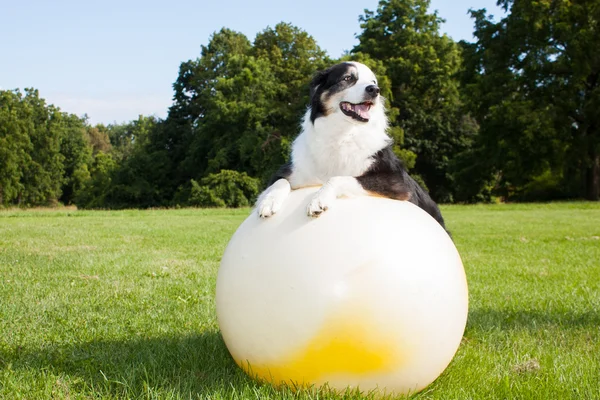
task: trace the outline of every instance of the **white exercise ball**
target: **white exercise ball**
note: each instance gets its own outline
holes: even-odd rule
[[[293,387],[325,384],[336,390],[355,389],[383,394],[403,394],[417,392],[431,383],[445,370],[457,351],[466,325],[468,306],[468,291],[464,269],[457,249],[445,230],[426,212],[409,202],[376,197],[343,198],[336,200],[332,207],[317,218],[307,217],[306,208],[318,187],[292,191],[279,212],[268,219],[260,219],[254,211],[239,227],[228,244],[219,268],[216,291],[217,318],[224,341],[235,362],[253,377],[277,385],[287,384]]]

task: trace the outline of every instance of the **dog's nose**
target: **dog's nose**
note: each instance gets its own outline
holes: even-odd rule
[[[374,85],[371,85],[367,86],[365,90],[366,90],[367,94],[374,98],[380,93],[380,89],[378,86]]]

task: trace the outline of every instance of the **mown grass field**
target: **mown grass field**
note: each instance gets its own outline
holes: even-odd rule
[[[232,233],[245,217],[249,210],[187,210],[97,212],[68,210],[48,211],[0,211],[0,399],[154,398],[159,399],[312,399],[363,398],[357,393],[337,395],[317,390],[293,391],[276,389],[250,381],[232,362],[220,337],[215,315],[214,288],[220,257]],[[544,205],[449,206],[442,208],[466,268],[470,291],[470,313],[464,340],[453,362],[438,380],[414,398],[419,399],[600,399],[600,203],[560,203]]]

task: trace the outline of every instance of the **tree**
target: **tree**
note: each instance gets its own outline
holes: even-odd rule
[[[109,132],[111,132],[111,126],[107,127],[101,124],[99,124],[93,127],[91,126],[86,126],[86,139],[92,149],[94,155],[100,152],[107,153],[112,150],[112,142],[109,136]]]
[[[600,57],[596,49],[600,41],[600,0],[551,0],[532,2],[520,0],[502,0],[497,3],[510,13],[496,23],[484,10],[472,11],[477,42],[470,46],[469,61],[471,68],[470,92],[475,100],[473,109],[481,126],[481,132],[477,141],[477,150],[485,161],[485,169],[498,175],[498,192],[508,197],[521,198],[544,195],[549,197],[582,195],[591,200],[600,200]]]
[[[88,166],[92,161],[92,148],[87,140],[87,130],[86,121],[74,115],[63,114],[63,130],[60,147],[60,152],[63,157],[63,183],[61,189],[61,195],[60,199],[63,204],[72,204],[76,192],[84,187],[85,184],[90,177]]]
[[[21,205],[42,205],[56,203],[61,196],[64,180],[64,165],[65,157],[61,152],[61,146],[70,117],[52,105],[46,105],[44,99],[40,98],[37,90],[26,88],[24,94],[17,90],[10,92],[3,91],[0,95],[0,137],[3,143],[3,159],[0,163],[0,190],[3,204],[14,203]]]
[[[439,34],[439,27],[443,20],[435,13],[428,13],[429,0],[381,0],[376,12],[366,10],[364,15],[360,17],[362,31],[358,37],[359,43],[352,51],[368,54],[372,58],[384,61],[391,84],[391,106],[399,110],[397,117],[391,121],[393,129],[403,133],[405,147],[416,154],[415,172],[423,178],[433,197],[439,201],[452,201],[455,192],[449,163],[455,154],[468,148],[469,140],[465,137],[474,134],[468,130],[472,125],[463,125],[462,113],[457,76],[460,65],[460,49],[448,36]]]
[[[90,179],[86,181],[84,185],[75,192],[75,202],[79,208],[110,208],[111,201],[106,197],[109,196],[111,190],[112,178],[116,165],[114,159],[108,154],[99,151],[96,155],[90,169]]]
[[[175,94],[167,119],[159,128],[153,131],[149,140],[148,150],[157,155],[161,152],[163,158],[168,160],[169,170],[165,172],[169,183],[164,188],[172,197],[178,188],[189,184],[190,179],[197,179],[205,174],[208,167],[208,152],[212,150],[211,140],[202,132],[201,128],[208,113],[206,108],[211,105],[216,94],[216,86],[218,78],[224,76],[232,76],[228,63],[229,57],[244,56],[250,51],[251,43],[243,34],[224,28],[212,35],[208,45],[202,47],[199,59],[182,62],[177,79],[173,85]]]
[[[277,168],[287,160],[292,139],[298,134],[300,119],[308,102],[308,84],[313,73],[325,65],[325,54],[317,45],[313,38],[298,28],[281,23],[258,34],[253,45],[242,34],[226,29],[214,34],[207,46],[202,48],[200,59],[183,63],[175,87],[175,102],[169,113],[161,141],[169,140],[167,151],[172,159],[180,160],[172,164],[178,166],[174,182],[177,186],[188,185],[191,179],[198,180],[210,173],[216,173],[224,169],[243,171],[258,178],[264,183]]]
[[[135,143],[129,155],[121,159],[112,176],[112,185],[110,189],[110,194],[107,198],[110,202],[111,206],[115,208],[132,207],[139,207],[143,208],[169,205],[173,195],[169,181],[168,173],[172,168],[165,152],[155,151],[139,136],[139,142]],[[138,121],[132,123],[135,130],[146,129],[152,130],[160,129],[159,122],[149,118],[144,125],[135,126]]]
[[[53,105],[47,105],[44,99],[40,98],[37,90],[27,88],[24,94],[19,91],[0,91],[0,205],[14,204],[32,206],[54,204],[60,200],[67,204],[71,203],[75,191],[79,189],[89,177],[87,165],[91,160],[91,149],[86,139],[86,121],[76,116],[65,113]]]
[[[21,94],[18,92],[6,91],[0,91],[0,204],[5,206],[13,202],[23,190],[22,178],[24,166],[29,162],[29,150],[31,146],[27,131],[28,127],[26,121],[20,117],[21,101]]]
[[[150,137],[154,131],[159,129],[160,121],[153,117],[139,116],[137,120],[122,124],[117,124],[106,126],[97,126],[94,131],[103,132],[103,137],[110,138],[109,152],[97,151],[91,170],[91,183],[77,197],[78,206],[89,208],[115,208],[164,206],[169,203],[172,193],[164,191],[170,186],[166,174],[171,169],[164,152],[157,152],[150,145]]]
[[[39,91],[32,89],[25,89],[25,95],[22,99],[23,107],[22,118],[28,120],[28,133],[32,146],[29,154],[31,159],[25,166],[22,179],[23,189],[19,196],[19,202],[28,205],[43,205],[56,203],[61,194],[61,189],[63,181],[64,157],[60,152],[63,129],[62,112],[52,105],[46,105],[45,100],[39,97]]]

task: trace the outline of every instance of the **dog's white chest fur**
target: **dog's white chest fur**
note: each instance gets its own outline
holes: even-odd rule
[[[292,189],[314,185],[322,185],[331,178],[338,176],[346,176],[357,177],[367,171],[373,162],[373,155],[389,144],[390,138],[385,134],[386,124],[385,118],[375,118],[369,125],[351,122],[346,118],[339,114],[330,115],[324,118],[318,118],[313,126],[309,117],[310,111],[304,117],[302,132],[294,142],[292,150],[292,161],[295,169],[289,179]],[[374,112],[384,112],[383,108]]]

